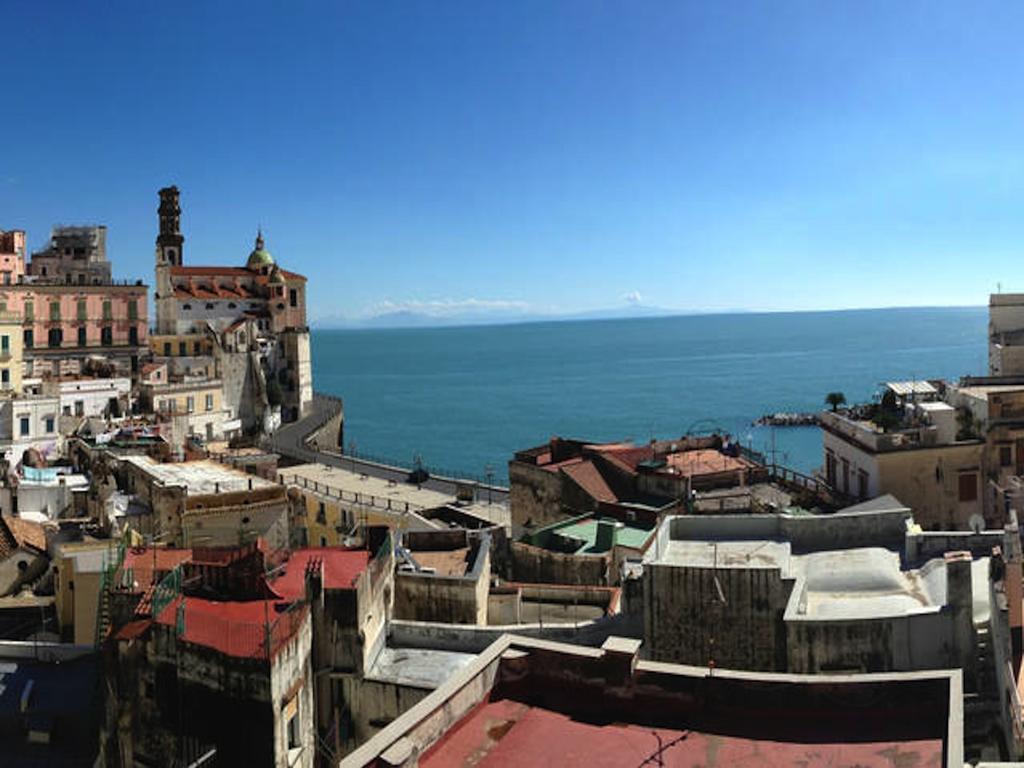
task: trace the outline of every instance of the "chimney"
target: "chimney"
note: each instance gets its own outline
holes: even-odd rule
[[[613,636],[609,636],[601,647],[604,654],[605,676],[608,683],[616,685],[624,685],[632,679],[642,641],[638,639]]]
[[[950,668],[961,667],[964,672],[964,691],[973,692],[977,690],[977,657],[976,640],[973,621],[972,557],[968,551],[945,553],[947,588],[947,606],[952,622],[952,658],[948,660]]]

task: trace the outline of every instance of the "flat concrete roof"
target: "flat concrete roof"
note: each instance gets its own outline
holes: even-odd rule
[[[383,499],[385,507],[389,499],[396,513],[402,511],[407,504],[411,511],[435,508],[454,504],[455,498],[451,495],[409,483],[393,481],[341,468],[318,463],[312,463],[278,469],[278,476],[287,485],[296,485],[317,492],[314,483],[318,485],[321,492],[331,496],[337,496],[339,491],[350,497],[358,494],[369,502],[371,496],[377,507]],[[508,518],[507,504],[488,504],[484,501],[477,501],[471,504],[459,504],[457,510],[498,523]],[[301,480],[309,484],[304,486]]]
[[[744,541],[714,541],[672,540],[655,564],[686,567],[751,568],[770,568],[781,569],[784,576],[789,574],[791,554],[789,542],[764,540]]]
[[[384,647],[379,653],[366,677],[367,679],[390,682],[409,686],[434,689],[451,678],[453,674],[468,665],[477,656],[475,654],[429,649],[398,648]]]
[[[773,540],[670,540],[658,558],[650,563],[655,565],[696,568],[717,568],[721,570],[779,569],[781,578],[795,579],[797,583],[786,614],[787,619],[867,619],[938,610],[946,603],[946,566],[943,558],[934,558],[918,569],[902,570],[899,553],[880,547],[868,547],[822,551],[793,556],[788,542]],[[986,621],[990,610],[988,591],[988,558],[979,558],[972,563],[973,611],[975,621]]]
[[[185,487],[187,495],[203,495],[272,487],[276,484],[257,476],[248,474],[229,466],[209,460],[168,463],[157,462],[147,456],[125,456],[121,460],[134,465],[164,484]]]

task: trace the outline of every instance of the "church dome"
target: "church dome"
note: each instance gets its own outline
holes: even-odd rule
[[[260,271],[266,268],[274,265],[274,260],[269,251],[265,250],[263,237],[261,232],[259,232],[256,239],[254,249],[250,254],[247,261],[247,269],[255,271]]]
[[[275,264],[272,268],[270,273],[269,280],[270,284],[284,284],[285,280],[283,276],[279,267]]]

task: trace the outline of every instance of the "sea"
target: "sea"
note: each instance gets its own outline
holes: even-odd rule
[[[850,403],[869,402],[886,381],[984,374],[987,364],[987,311],[986,307],[881,309],[825,312],[708,314],[652,318],[547,322],[463,327],[312,331],[314,389],[344,398],[346,451],[406,467],[418,462],[434,471],[504,484],[513,453],[558,436],[596,441],[639,441],[713,432],[726,433],[792,469],[811,474],[822,465],[821,434],[817,427],[753,427],[756,418],[774,412],[808,412],[823,409],[826,393],[840,390]]]

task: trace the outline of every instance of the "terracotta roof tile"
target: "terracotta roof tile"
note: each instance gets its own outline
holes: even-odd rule
[[[587,461],[563,467],[563,472],[593,498],[599,501],[612,503],[617,502],[618,498],[593,462]]]
[[[41,524],[15,517],[3,516],[1,520],[18,546],[36,549],[37,551],[45,553],[47,548],[45,530]]]

